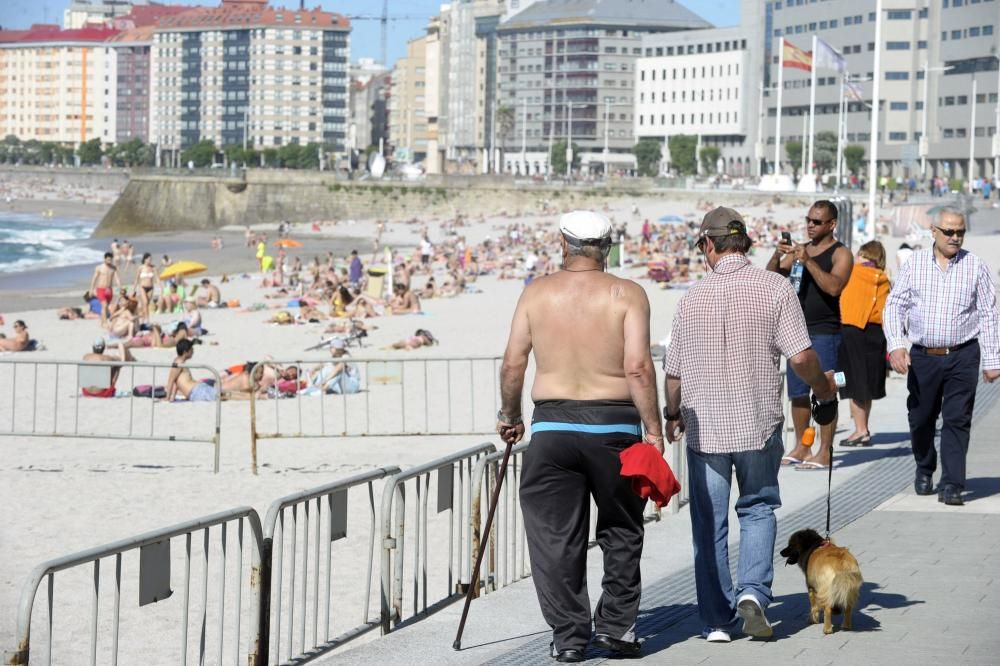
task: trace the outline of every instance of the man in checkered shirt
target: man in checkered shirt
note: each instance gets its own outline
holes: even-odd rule
[[[812,347],[799,301],[787,278],[752,266],[745,255],[751,245],[743,218],[735,210],[719,207],[705,215],[697,243],[712,271],[679,302],[665,359],[667,437],[674,443],[686,431],[691,514],[699,611],[705,639],[726,643],[742,617],[744,633],[762,638],[773,634],[764,612],[772,600],[773,563],[776,528],[774,509],[780,506],[778,473],[783,452],[780,356],[784,357],[820,400],[832,400],[837,392],[831,373],[826,376]],[[740,489],[736,509],[742,531],[735,591],[728,563],[728,514],[733,469]]]

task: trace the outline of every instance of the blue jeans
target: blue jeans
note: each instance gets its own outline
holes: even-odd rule
[[[776,533],[775,509],[781,506],[778,483],[778,475],[783,449],[780,427],[768,440],[763,449],[729,454],[713,454],[687,449],[690,502],[699,615],[706,632],[713,629],[732,630],[737,626],[736,598],[750,592],[765,609],[772,601],[773,562]],[[740,522],[739,557],[735,592],[729,565],[728,534],[729,501],[733,469],[740,489],[735,509]]]

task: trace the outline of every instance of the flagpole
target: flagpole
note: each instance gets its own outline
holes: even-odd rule
[[[840,94],[839,102],[837,156],[836,163],[836,178],[835,191],[839,191],[842,180],[843,145],[845,130],[844,117],[845,119],[845,107],[844,83],[847,76],[846,70],[841,73],[841,78],[839,90]]]
[[[872,118],[870,134],[869,181],[868,211],[866,221],[865,236],[868,241],[876,236],[876,222],[878,218],[876,208],[876,190],[878,185],[877,160],[880,101],[879,101],[881,77],[882,23],[883,19],[882,12],[883,0],[876,0],[875,52],[874,50],[872,101]]]
[[[781,121],[782,117],[783,79],[784,59],[784,39],[782,36],[779,40],[778,83],[777,88],[775,138],[775,150],[774,173],[776,175],[780,174]]]
[[[801,153],[801,165],[800,174],[801,172],[800,180],[805,179],[807,175],[812,175],[807,173],[807,163],[806,165],[807,152],[804,144],[809,126],[809,118],[803,117],[802,131],[803,133],[803,143]]]
[[[816,74],[817,68],[817,36],[813,33],[812,40],[812,53],[811,72],[810,95],[809,128],[808,160],[807,165],[809,177],[813,177],[815,117],[815,107],[817,80]],[[814,185],[815,179],[812,180]]]

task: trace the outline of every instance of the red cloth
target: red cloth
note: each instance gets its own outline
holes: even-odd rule
[[[667,503],[673,495],[678,493],[681,488],[667,462],[654,446],[644,442],[640,442],[632,445],[619,454],[622,467],[620,472],[622,476],[632,478],[634,492],[641,497],[651,499],[659,508]]]

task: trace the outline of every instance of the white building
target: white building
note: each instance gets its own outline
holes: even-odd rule
[[[635,78],[635,113],[634,132],[637,139],[652,138],[664,140],[664,161],[670,156],[665,146],[668,138],[675,135],[695,135],[702,145],[716,145],[721,151],[721,172],[736,176],[748,175],[752,170],[754,139],[751,133],[755,123],[753,97],[746,93],[755,80],[750,69],[751,58],[745,34],[741,27],[733,27],[647,35],[643,40],[643,57],[637,60]]]
[[[149,0],[72,0],[69,5],[64,11],[63,27],[67,29],[78,29],[90,25],[98,25],[109,24],[113,19],[130,14],[134,6],[145,6],[149,4]]]

